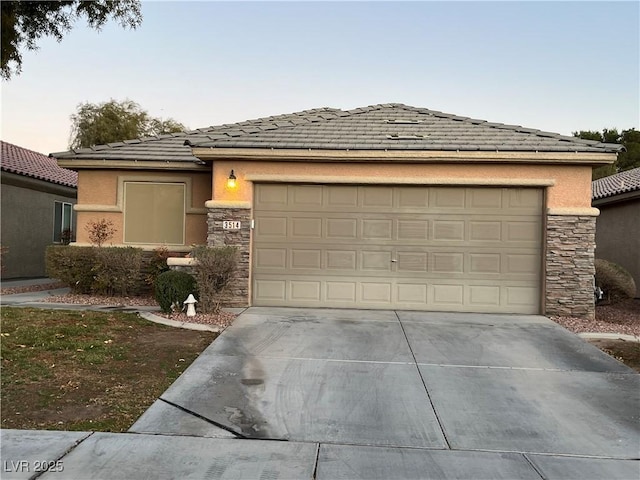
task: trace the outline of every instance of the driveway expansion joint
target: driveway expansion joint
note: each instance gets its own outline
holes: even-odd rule
[[[423,386],[431,407],[435,416],[437,422],[442,434],[445,442],[448,449],[451,450],[451,444],[448,437],[445,429],[439,414],[432,399],[421,371],[420,370],[416,357],[408,337],[403,324],[396,310],[393,314],[395,314],[406,341],[415,365],[418,374]]]

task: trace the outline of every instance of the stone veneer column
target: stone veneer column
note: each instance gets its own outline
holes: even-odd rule
[[[595,270],[595,230],[597,210],[593,209],[591,215],[570,215],[549,213],[547,217],[546,234],[546,274],[545,309],[546,315],[555,316],[570,316],[591,319],[595,317],[595,304],[593,291]]]
[[[239,202],[232,203],[211,201],[206,203],[208,208],[208,232],[207,243],[209,247],[233,246],[238,248],[239,254],[237,274],[232,281],[227,293],[222,298],[223,305],[230,307],[244,307],[249,305],[249,281],[250,259],[251,211],[249,203]],[[223,221],[241,221],[241,226],[240,230],[224,230]]]

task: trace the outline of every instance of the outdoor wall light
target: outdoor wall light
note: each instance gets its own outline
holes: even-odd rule
[[[227,180],[227,187],[231,189],[236,188],[237,184],[236,181],[237,179],[234,173],[234,170],[232,169],[229,176]]]

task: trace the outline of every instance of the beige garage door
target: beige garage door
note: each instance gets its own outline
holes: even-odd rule
[[[529,188],[459,188],[404,186],[352,186],[342,185],[260,184],[255,186],[252,291],[254,305],[401,309],[451,311],[519,313],[540,313],[542,190]]]

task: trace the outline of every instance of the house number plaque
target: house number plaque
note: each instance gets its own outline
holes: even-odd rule
[[[240,230],[241,228],[241,222],[239,221],[223,221],[223,225],[222,225],[224,230]]]

